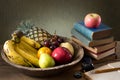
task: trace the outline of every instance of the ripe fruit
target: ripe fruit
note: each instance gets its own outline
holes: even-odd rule
[[[60,44],[61,47],[65,47],[66,48],[70,51],[73,56],[74,54],[74,49],[71,43],[67,42],[64,42]]]
[[[44,41],[44,45],[42,46],[48,47],[52,50],[53,50],[58,47],[59,47],[60,43],[62,43],[64,41],[63,38],[62,38],[55,34],[56,35],[51,36],[53,37],[49,39]]]
[[[61,39],[60,37],[56,40],[60,43],[62,43],[64,41],[62,37]]]
[[[45,54],[44,53],[51,55],[52,51],[50,48],[46,47],[42,47],[38,50],[37,57],[39,58],[41,54]]]
[[[86,15],[84,19],[85,26],[89,28],[95,28],[99,27],[99,26],[101,22],[101,18],[99,14],[95,13],[90,13]]]
[[[55,62],[53,58],[48,54],[41,54],[40,58],[39,59],[39,64],[40,68],[44,68],[53,67],[55,64]]]
[[[36,26],[34,23],[29,20],[25,21],[20,22],[20,24],[18,24],[17,28],[18,26],[17,30],[19,30],[23,32],[27,37],[36,41],[40,43],[40,45],[44,46],[43,45],[44,40],[50,39],[52,35],[47,31],[46,30]]]
[[[50,44],[50,49],[53,50],[59,46],[51,45]]]
[[[44,43],[44,44],[45,47],[49,47],[50,45],[50,41],[49,40],[45,40]]]
[[[71,53],[67,48],[63,47],[58,47],[55,49],[54,50],[51,55],[58,64],[64,64],[69,63],[72,59],[72,54]]]

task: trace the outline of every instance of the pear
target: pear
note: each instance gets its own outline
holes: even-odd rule
[[[41,54],[39,60],[39,64],[40,68],[46,68],[55,66],[55,62],[53,58],[48,54]]]
[[[64,42],[60,44],[61,47],[65,47],[66,48],[71,52],[72,56],[74,55],[74,49],[71,43],[67,42]]]

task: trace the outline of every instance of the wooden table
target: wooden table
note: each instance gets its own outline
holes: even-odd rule
[[[48,77],[44,78],[32,77],[25,75],[22,73],[18,71],[18,70],[11,66],[5,63],[1,58],[1,55],[0,58],[0,80],[85,80],[84,77],[83,77],[79,79],[74,78],[73,75],[76,71],[79,71],[81,67],[80,68],[80,63],[75,66],[74,68],[70,70],[60,74],[56,76]],[[117,42],[116,52],[117,54],[119,59],[120,59],[120,55],[119,57],[120,53],[120,43],[118,40]],[[109,62],[107,60],[106,62],[94,65],[96,66],[94,67],[100,67],[98,66],[104,65]]]

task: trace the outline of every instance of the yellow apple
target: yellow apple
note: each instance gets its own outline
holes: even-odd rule
[[[71,52],[72,56],[74,55],[74,49],[71,43],[67,42],[64,42],[60,44],[61,47],[65,47],[66,48]]]

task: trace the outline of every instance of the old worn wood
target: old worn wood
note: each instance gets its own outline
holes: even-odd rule
[[[55,76],[48,77],[44,78],[32,77],[25,75],[16,69],[4,62],[1,58],[1,55],[0,57],[0,80],[85,80],[84,77],[79,79],[74,78],[73,75],[75,72],[80,70],[81,69],[80,64],[80,63],[75,66],[75,67],[70,70]],[[110,62],[113,62],[118,61],[120,58],[120,41],[117,41],[116,54],[117,52],[118,58],[118,59]],[[107,64],[107,63],[111,61],[107,61],[103,63],[96,64],[95,67],[99,67],[99,66]]]

